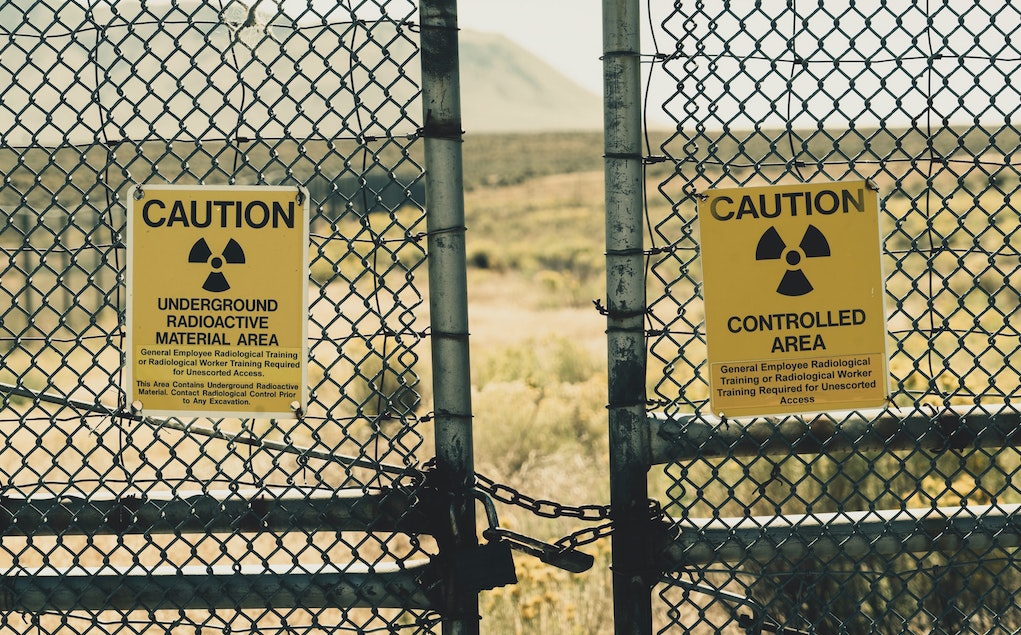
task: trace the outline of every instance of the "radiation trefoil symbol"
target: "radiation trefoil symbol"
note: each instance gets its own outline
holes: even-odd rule
[[[231,288],[225,276],[220,270],[224,264],[242,264],[246,262],[244,253],[239,243],[232,239],[228,241],[220,256],[213,256],[212,252],[204,239],[200,238],[191,248],[188,259],[188,263],[208,263],[213,269],[208,275],[202,287],[204,290],[217,293],[226,291]]]
[[[759,239],[756,250],[756,260],[775,260],[784,259],[790,268],[784,274],[776,290],[779,294],[792,297],[805,295],[813,290],[813,286],[799,266],[803,257],[808,258],[826,257],[831,255],[828,241],[819,229],[809,224],[797,248],[789,248],[774,227],[770,227]]]

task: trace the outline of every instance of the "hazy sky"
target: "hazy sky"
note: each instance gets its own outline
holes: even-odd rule
[[[688,107],[697,109],[710,129],[726,122],[739,129],[757,126],[816,126],[820,117],[827,127],[842,127],[850,120],[863,124],[904,125],[925,117],[971,124],[976,118],[997,122],[1021,107],[1021,91],[1011,79],[1021,72],[1016,43],[1011,40],[1011,28],[1021,16],[1021,10],[1005,0],[946,0],[931,7],[926,3],[889,3],[884,0],[859,0],[856,11],[834,15],[808,7],[799,12],[781,4],[775,20],[767,20],[754,3],[732,3],[729,11],[691,18],[703,50],[689,85],[698,80],[700,91],[685,102],[675,98],[676,80],[661,72],[655,73],[649,101],[650,115],[666,107],[679,119]],[[523,46],[589,90],[602,94],[602,0],[459,0],[458,8],[460,28],[501,33]],[[674,2],[641,2],[643,11],[652,7],[661,52],[673,52],[675,43],[660,27]],[[654,52],[648,16],[642,16],[642,52]],[[812,66],[791,62],[798,56],[818,63]],[[673,62],[672,72],[681,73],[680,62]],[[677,19],[671,20],[671,29],[680,30]],[[931,70],[926,56],[935,55]]]
[[[687,61],[677,58],[651,67],[643,64],[643,79],[653,76],[648,102],[650,118],[671,121],[664,110],[678,120],[696,120],[709,127],[814,127],[821,121],[827,128],[855,123],[908,124],[922,117],[968,122],[978,119],[998,121],[1021,108],[1021,90],[1013,80],[1021,71],[1021,59],[1009,28],[1021,18],[1021,10],[1005,0],[948,0],[930,7],[928,3],[891,3],[887,0],[857,0],[856,10],[835,15],[808,7],[798,12],[791,3],[777,7],[773,19],[767,19],[758,3],[732,2],[720,13],[715,0],[705,16],[697,12],[681,25],[682,16],[672,16],[667,25],[677,36],[692,28],[682,45],[686,52],[698,52]],[[602,94],[602,0],[458,0],[460,28],[502,34],[527,49],[591,92]],[[308,11],[341,20],[353,9],[340,0],[216,0],[222,6],[245,7],[254,1],[298,16]],[[639,3],[642,9],[656,12],[652,20],[642,15],[642,49],[646,55],[655,51],[650,22],[656,25],[659,50],[672,54],[677,43],[660,26],[676,4],[663,0]],[[353,3],[361,12],[379,11],[378,3],[394,7],[394,14],[414,19],[418,0],[357,0]],[[76,0],[83,4],[109,5],[119,0]],[[683,80],[684,100],[675,94]],[[185,4],[198,0],[174,0]]]
[[[602,47],[602,0],[459,0],[458,5],[458,22],[460,28],[502,34],[541,58],[568,77],[595,94],[603,94]],[[658,106],[674,92],[674,86],[665,75],[658,74],[653,81],[653,87],[650,93],[648,120],[650,125],[662,125],[670,123]],[[642,2],[642,51],[650,54],[654,49],[647,12],[648,4]],[[672,2],[653,3],[656,13],[654,21],[657,25],[672,8]],[[673,44],[660,30],[658,44],[672,51]],[[643,84],[648,78],[648,67],[643,65],[642,76]]]

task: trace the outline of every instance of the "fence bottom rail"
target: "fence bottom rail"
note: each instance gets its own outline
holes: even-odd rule
[[[190,609],[339,608],[358,608],[363,607],[436,609],[431,589],[438,578],[433,564],[425,559],[401,564],[309,567],[279,566],[160,567],[152,569],[137,566],[122,570],[115,568],[60,570],[49,568],[9,570],[0,579],[0,610],[33,613],[48,611],[69,611]]]
[[[837,557],[858,558],[870,555],[890,556],[910,552],[955,552],[969,550],[981,553],[995,547],[1007,549],[1021,546],[1021,505],[1014,504],[829,513],[819,514],[701,519],[687,519],[678,524],[678,538],[664,551],[667,571],[714,562],[734,562],[750,560],[765,563],[781,558],[788,562],[811,557],[826,561]]]

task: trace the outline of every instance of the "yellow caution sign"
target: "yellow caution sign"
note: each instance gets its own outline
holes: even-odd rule
[[[711,411],[728,416],[748,416],[882,406],[888,395],[885,309],[877,192],[865,180],[833,183],[712,190],[705,193],[698,207],[705,304]]]
[[[127,354],[126,388],[130,401],[149,416],[186,416],[295,418],[295,407],[305,410],[307,398],[308,233],[309,208],[307,195],[298,187],[159,186],[149,185],[133,188],[129,196],[127,252]]]

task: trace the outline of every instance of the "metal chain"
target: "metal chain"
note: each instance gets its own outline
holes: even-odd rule
[[[586,527],[566,535],[551,544],[541,542],[493,525],[489,531],[492,536],[511,541],[521,540],[528,541],[530,545],[534,541],[540,550],[552,555],[561,555],[610,536],[614,532],[615,524],[611,517],[611,506],[592,504],[572,506],[544,499],[538,499],[527,495],[506,484],[498,483],[485,475],[475,472],[475,485],[477,490],[489,496],[492,500],[526,509],[537,516],[547,518],[573,518],[590,522],[607,521],[594,526]],[[654,499],[648,499],[649,519],[653,521],[663,520],[666,515],[658,501]],[[428,475],[436,468],[435,459],[431,459],[422,466],[422,482],[428,480]]]
[[[563,551],[593,543],[612,534],[614,529],[614,521],[611,521],[591,527],[587,527],[567,535],[553,543],[555,547]],[[665,518],[665,513],[657,500],[649,499],[649,518],[653,521],[658,521]]]
[[[552,545],[562,552],[573,549],[596,542],[601,539],[609,536],[613,533],[614,527],[613,521],[609,521],[592,527],[587,527],[567,535],[557,540]]]
[[[476,473],[477,488],[498,501],[523,508],[541,517],[550,518],[574,518],[586,521],[609,521],[598,525],[581,529],[559,539],[552,544],[558,551],[563,552],[593,543],[612,534],[614,530],[614,522],[611,518],[611,509],[609,505],[600,505],[592,504],[576,506],[563,505],[554,501],[533,498],[507,485],[496,482],[482,474]],[[654,521],[663,519],[665,514],[657,500],[649,499],[649,518]]]
[[[574,518],[587,521],[595,521],[606,520],[610,518],[610,505],[600,505],[592,504],[576,506],[570,506],[547,500],[533,498],[522,493],[507,485],[498,483],[481,474],[476,473],[476,484],[478,489],[488,494],[494,499],[506,504],[514,505],[528,510],[538,516],[548,518]]]

